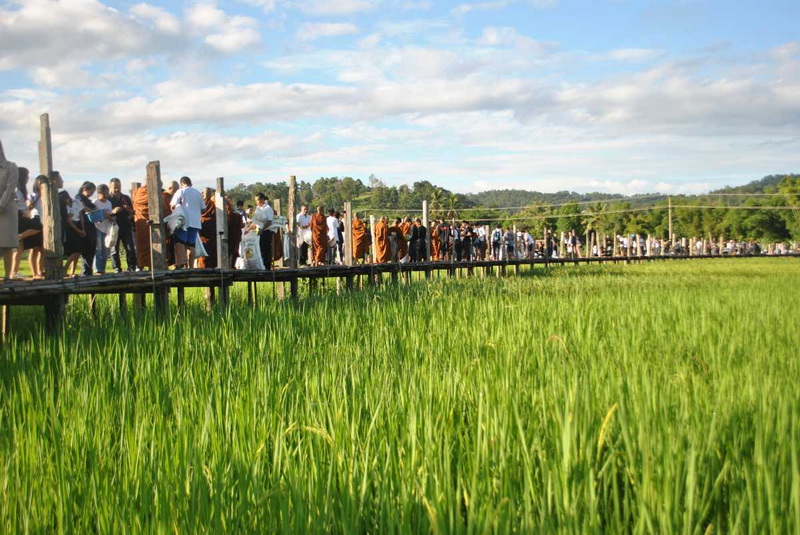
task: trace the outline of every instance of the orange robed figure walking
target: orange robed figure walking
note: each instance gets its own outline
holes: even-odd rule
[[[356,263],[360,260],[363,260],[368,251],[369,246],[367,236],[366,227],[364,223],[355,212],[352,223],[353,249],[353,256]]]
[[[375,261],[378,263],[387,263],[391,261],[391,247],[389,241],[389,233],[388,220],[384,215],[375,226],[375,241],[376,257]]]
[[[324,214],[324,207],[318,206],[316,212],[311,218],[312,245],[313,249],[312,264],[314,266],[324,265],[326,255],[328,247],[328,226],[326,218]]]
[[[405,237],[411,234],[411,225],[410,221],[402,222],[401,219],[397,218],[394,225],[390,229],[390,233],[394,232],[396,239],[396,244],[397,248],[395,261],[399,262],[408,256],[408,242]]]
[[[435,220],[429,229],[431,249],[431,260],[435,261],[439,261],[440,249],[440,245],[438,224]]]

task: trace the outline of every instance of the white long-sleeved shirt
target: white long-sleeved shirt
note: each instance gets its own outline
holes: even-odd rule
[[[327,234],[329,241],[334,241],[332,242],[338,243],[338,229],[339,223],[338,219],[334,216],[328,216],[326,219],[328,227],[328,232]]]

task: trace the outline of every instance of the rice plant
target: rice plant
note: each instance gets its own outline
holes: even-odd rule
[[[336,295],[331,286],[297,302],[276,302],[265,286],[255,308],[247,308],[243,288],[234,288],[233,305],[226,313],[205,313],[201,291],[187,293],[187,306],[162,323],[147,314],[119,318],[114,297],[100,300],[97,320],[87,311],[85,297],[71,300],[66,328],[58,337],[45,335],[35,326],[16,332],[0,357],[0,532],[340,533],[796,533],[800,531],[800,328],[797,317],[800,265],[794,258],[677,262],[636,266],[572,266],[502,278],[442,278]]]

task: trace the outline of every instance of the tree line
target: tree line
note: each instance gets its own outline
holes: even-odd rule
[[[408,185],[390,186],[372,174],[366,182],[350,177],[322,177],[313,182],[301,181],[297,184],[296,203],[341,208],[347,200],[353,202],[355,209],[364,213],[408,215],[420,215],[423,200],[427,200],[431,218],[464,219],[485,224],[524,228],[537,236],[543,235],[545,226],[556,232],[573,230],[582,235],[590,231],[607,234],[637,234],[667,237],[669,225],[668,205],[670,198],[673,206],[673,233],[679,236],[724,237],[773,241],[800,240],[800,174],[771,175],[742,186],[726,188],[702,195],[642,195],[626,196],[603,193],[580,193],[565,191],[550,193],[511,189],[462,194],[453,192],[424,180]],[[262,192],[270,199],[280,199],[284,207],[288,201],[288,181],[273,183],[239,184],[227,191],[231,198],[250,204],[255,193]],[[747,196],[766,193],[772,196]]]

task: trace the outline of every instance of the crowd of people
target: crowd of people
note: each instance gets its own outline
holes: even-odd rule
[[[151,233],[150,200],[146,184],[132,191],[131,197],[122,192],[120,179],[112,178],[107,184],[83,183],[73,196],[63,189],[63,180],[58,171],[36,177],[29,188],[30,172],[6,160],[0,143],[0,247],[3,253],[7,279],[19,278],[20,262],[26,250],[33,279],[44,278],[41,185],[46,181],[57,190],[66,276],[101,274],[111,272],[133,271],[151,268]],[[256,193],[250,205],[217,196],[213,188],[196,189],[188,176],[176,181],[169,182],[161,192],[162,217],[166,238],[166,264],[174,269],[219,267],[217,213],[225,216],[228,230],[227,266],[236,269],[273,269],[274,263],[288,256],[289,249],[294,246],[299,267],[345,264],[346,213],[318,206],[313,212],[304,204],[295,218],[296,242],[290,244],[287,219],[276,212],[263,193]],[[354,263],[496,260],[593,256],[614,256],[687,254],[695,246],[694,254],[758,254],[763,251],[755,241],[688,241],[649,240],[637,235],[593,236],[587,248],[574,231],[537,239],[526,229],[513,229],[461,221],[434,220],[427,228],[420,218],[378,218],[373,230],[356,212],[352,218],[352,254]],[[774,249],[775,255],[789,251],[784,245]]]
[[[58,190],[58,201],[54,209],[59,211],[66,276],[103,275],[110,269],[114,272],[135,271],[151,267],[151,227],[147,186],[138,187],[130,197],[122,192],[120,179],[112,178],[107,184],[83,183],[73,195],[63,189],[63,179],[58,171],[36,177],[30,185],[30,170],[7,161],[0,146],[0,203],[1,231],[0,243],[5,265],[5,279],[20,279],[20,264],[26,250],[31,274],[34,279],[42,279],[44,274],[43,237],[41,186],[45,181]],[[161,191],[164,222],[170,222],[166,245],[167,264],[176,268],[217,266],[217,212],[213,189],[206,188],[201,191],[194,188],[190,177],[182,177],[180,182],[171,182]],[[223,213],[228,218],[230,262],[235,264],[239,251],[238,242],[243,232],[259,231],[257,227],[244,225],[247,218],[241,205],[238,211],[232,207],[230,199],[224,199]],[[263,250],[270,254],[270,245],[264,244]],[[265,231],[261,235],[268,236],[271,232]]]

